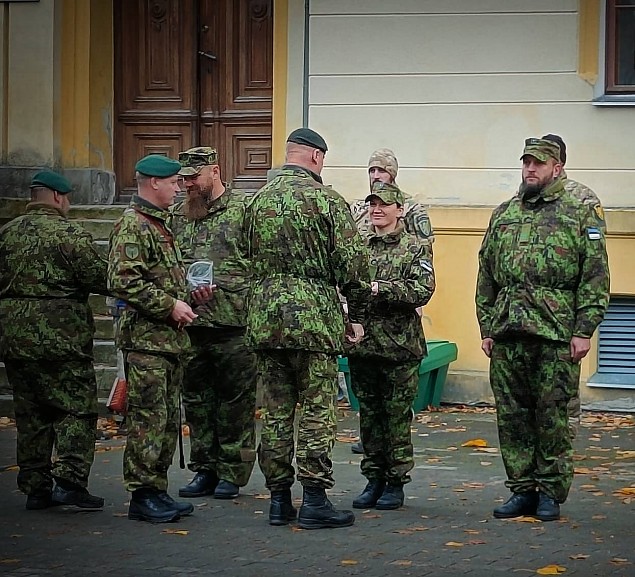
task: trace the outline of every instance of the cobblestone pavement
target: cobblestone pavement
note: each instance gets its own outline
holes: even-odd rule
[[[142,576],[163,577],[210,575],[244,576],[319,575],[411,576],[442,575],[532,575],[550,565],[553,575],[635,577],[635,494],[635,454],[635,420],[615,415],[586,415],[576,443],[576,475],[569,501],[562,507],[563,519],[549,523],[493,519],[490,511],[507,497],[493,412],[421,412],[412,428],[417,464],[404,508],[397,511],[359,511],[353,528],[303,532],[293,525],[273,528],[267,524],[268,496],[258,467],[240,497],[234,500],[194,499],[195,514],[175,524],[159,525],[128,521],[126,515],[128,498],[122,486],[122,439],[99,441],[90,489],[107,500],[103,512],[81,512],[68,507],[28,512],[15,484],[15,428],[0,428],[0,575],[13,577],[40,576]],[[356,414],[341,410],[339,440],[334,451],[336,486],[330,495],[337,507],[348,507],[365,482],[359,475],[359,456],[350,453],[350,442],[356,433]],[[174,465],[169,473],[172,494],[192,476]],[[462,446],[479,438],[488,444],[482,448]],[[298,505],[302,489],[296,484],[293,490]]]

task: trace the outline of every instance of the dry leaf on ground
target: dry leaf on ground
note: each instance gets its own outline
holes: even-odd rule
[[[624,558],[615,557],[610,560],[611,565],[612,564],[617,565],[627,564],[631,564],[628,559]]]
[[[357,565],[358,563],[358,561],[357,560],[349,559],[344,559],[340,561],[341,566],[342,565],[347,566]]]
[[[468,440],[460,446],[465,447],[487,447],[488,445],[487,441],[479,438],[480,439],[476,439]]]
[[[409,567],[412,565],[412,561],[410,560],[396,560],[390,563],[392,565],[400,566]]]
[[[166,529],[165,529],[161,531],[164,534],[171,534],[176,535],[185,536],[189,534],[188,530]]]
[[[452,541],[450,541],[445,543],[445,546],[454,547],[463,547],[464,545],[464,543]]]
[[[567,570],[566,568],[559,565],[551,564],[536,570],[536,573],[542,575],[558,575],[566,572]]]
[[[570,555],[570,557],[568,558],[575,560],[584,560],[590,557],[590,555],[588,554],[576,554],[574,555]]]
[[[506,520],[510,522],[533,523],[541,523],[541,521],[540,520],[533,517],[525,516],[521,516],[517,517],[508,519]]]

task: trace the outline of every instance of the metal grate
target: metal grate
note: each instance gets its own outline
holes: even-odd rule
[[[635,383],[635,299],[629,298],[611,298],[607,312],[604,319],[599,328],[598,374],[611,374],[632,375]]]

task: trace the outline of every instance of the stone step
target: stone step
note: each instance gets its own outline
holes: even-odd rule
[[[106,304],[106,297],[101,295],[95,294],[91,294],[89,297],[89,304],[94,315],[109,316],[109,312],[108,308]]]
[[[114,339],[114,331],[113,320],[111,316],[100,315],[94,314],[95,328],[95,339],[110,340]]]
[[[115,221],[107,219],[92,219],[88,220],[82,219],[75,219],[77,223],[84,227],[92,236],[95,241],[108,241]]]
[[[93,349],[94,363],[111,366],[116,366],[117,360],[117,351],[114,340],[107,340],[95,339],[94,342]]]

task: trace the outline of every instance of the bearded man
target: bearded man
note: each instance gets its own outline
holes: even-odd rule
[[[250,269],[246,255],[243,224],[247,195],[231,188],[222,181],[217,150],[210,147],[195,147],[180,153],[179,158],[187,198],[173,207],[169,224],[186,265],[202,260],[213,262],[215,291],[213,299],[194,310],[198,316],[192,325],[187,328],[192,347],[185,369],[183,387],[186,420],[189,425],[191,448],[189,468],[196,473],[191,482],[179,490],[180,497],[199,497],[212,494],[217,499],[231,499],[238,496],[240,487],[247,484],[255,461],[255,437],[254,420],[256,385],[255,356],[245,346],[246,298],[250,283]]]
[[[590,350],[590,339],[603,317],[609,300],[609,270],[601,215],[586,203],[565,191],[562,173],[561,151],[558,144],[546,139],[531,138],[526,140],[522,156],[522,183],[518,194],[495,209],[479,253],[479,269],[476,292],[477,315],[482,337],[482,349],[490,360],[490,380],[496,403],[501,453],[508,478],[505,485],[513,492],[508,501],[494,510],[494,518],[506,518],[531,515],[545,522],[560,519],[560,506],[567,498],[573,477],[573,453],[567,415],[567,404],[578,392],[581,360]]]

